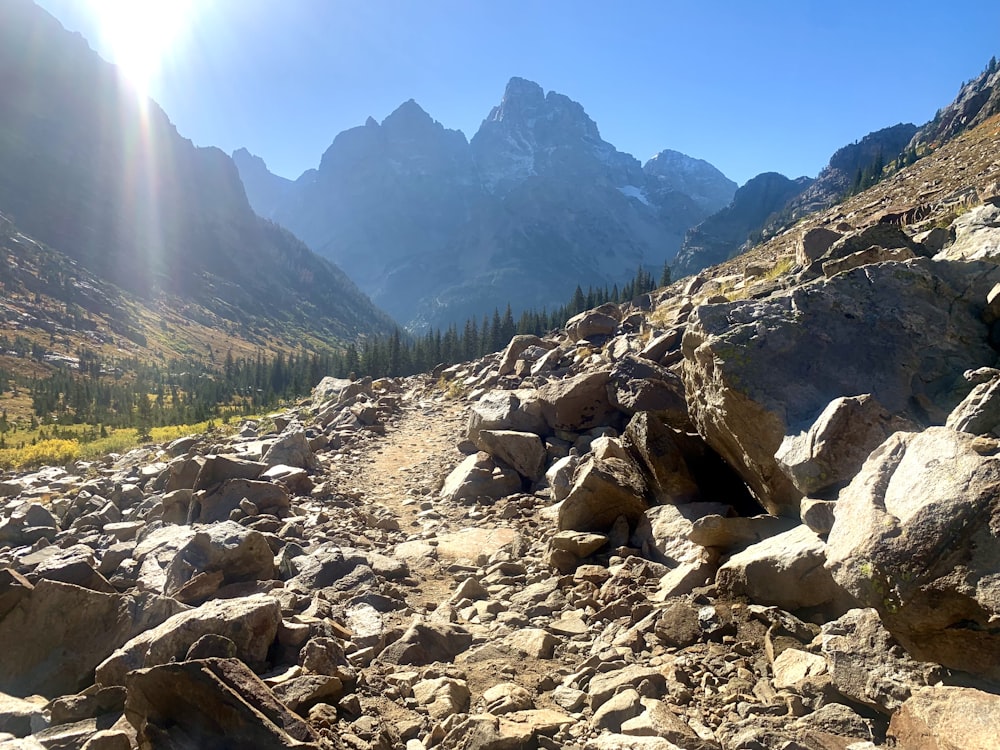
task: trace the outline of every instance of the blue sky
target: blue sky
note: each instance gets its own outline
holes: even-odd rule
[[[148,89],[184,135],[199,145],[217,146],[228,152],[243,146],[263,158],[274,172],[292,178],[313,167],[338,132],[363,123],[370,114],[379,121],[410,97],[446,127],[460,129],[470,138],[499,99],[510,76],[526,77],[581,102],[607,141],[642,160],[667,147],[710,161],[740,184],[761,171],[815,176],[836,149],[879,128],[906,121],[920,124],[953,99],[961,83],[979,73],[1000,49],[1000,2],[980,0],[943,5],[939,2],[771,0],[633,0],[619,3],[559,0],[191,0],[187,12]],[[115,60],[115,46],[101,35],[101,8],[113,0],[36,0],[68,28],[83,34],[105,59]]]

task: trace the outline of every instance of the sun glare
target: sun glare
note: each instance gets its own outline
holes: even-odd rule
[[[112,60],[140,93],[146,93],[152,80],[160,70],[165,56],[169,55],[181,32],[189,22],[194,0],[90,0],[91,8],[100,20],[101,32],[104,43],[109,50]]]

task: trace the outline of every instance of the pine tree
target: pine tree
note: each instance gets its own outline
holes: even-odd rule
[[[660,287],[664,287],[670,285],[671,281],[671,270],[668,262],[665,260],[661,274],[659,284]]]

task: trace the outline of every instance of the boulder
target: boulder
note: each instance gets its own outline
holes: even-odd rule
[[[459,626],[444,622],[430,621],[415,618],[409,627],[397,641],[387,647],[380,655],[380,660],[390,664],[423,666],[435,662],[449,662],[472,645],[473,637],[468,631]]]
[[[0,621],[0,642],[3,646],[3,667],[0,671],[0,691],[17,696],[36,694],[52,697],[78,692],[92,683],[95,667],[135,633],[137,607],[133,597],[98,592],[69,584],[41,579]]]
[[[470,412],[467,434],[469,440],[476,444],[479,430],[514,430],[544,435],[550,432],[542,413],[541,404],[536,401],[534,391],[501,391],[488,391],[473,406]]]
[[[632,536],[630,543],[635,547],[642,550],[643,556],[671,567],[671,572],[660,582],[661,596],[677,596],[685,594],[695,587],[703,585],[712,579],[716,571],[720,553],[688,540],[693,524],[704,515],[725,512],[729,507],[714,503],[691,503],[678,506],[668,505],[656,506],[647,510]]]
[[[300,424],[294,423],[283,431],[271,445],[262,458],[262,462],[269,468],[280,465],[285,465],[304,469],[315,470],[319,468],[319,463],[310,446],[304,430]]]
[[[498,466],[489,453],[481,451],[465,458],[446,478],[439,494],[442,499],[450,501],[473,500],[480,497],[484,497],[496,499],[517,492],[521,489],[521,478],[516,471]]]
[[[197,475],[192,489],[196,491],[201,490],[211,490],[229,479],[255,479],[267,468],[265,464],[240,458],[236,456],[218,455],[210,455],[205,458]]]
[[[805,231],[796,247],[795,263],[802,267],[806,267],[818,260],[829,250],[833,243],[842,237],[842,233],[823,227],[815,227]]]
[[[697,498],[699,493],[698,486],[687,464],[687,457],[692,451],[691,445],[692,439],[687,435],[668,426],[664,420],[649,412],[639,412],[630,420],[624,434],[623,443],[639,461],[647,477],[652,496],[656,502],[673,504],[689,502]]]
[[[832,260],[842,259],[860,252],[866,251],[873,247],[884,249],[906,248],[918,254],[921,249],[899,226],[891,224],[875,224],[863,229],[851,232],[838,239],[812,264],[812,268]]]
[[[994,626],[1000,615],[1000,462],[1000,442],[941,427],[932,427],[920,433],[896,433],[873,453],[852,482],[840,495],[835,510],[835,521],[828,540],[828,567],[837,581],[864,606],[875,607],[888,630],[916,658],[935,662],[993,679],[1000,679],[1000,635]]]
[[[547,348],[553,347],[537,336],[521,334],[513,337],[504,350],[500,357],[497,374],[500,376],[505,376],[514,373],[518,359],[524,351],[533,346],[543,346]]]
[[[45,726],[47,722],[43,714],[44,702],[36,701],[30,701],[0,693],[0,734],[6,733],[18,737],[25,737],[31,734],[35,729],[39,729]]]
[[[290,748],[318,748],[317,737],[304,721],[290,712],[246,665],[235,659],[207,659],[161,665],[129,673],[126,679],[127,697],[124,714],[137,732],[140,749],[234,747],[282,750]]]
[[[471,697],[469,689],[465,681],[447,677],[439,677],[421,681],[413,686],[413,697],[419,705],[424,706],[432,719],[441,720],[453,715],[467,711]]]
[[[827,277],[859,267],[872,264],[893,261],[905,261],[918,257],[912,249],[905,247],[888,249],[876,246],[872,246],[868,249],[852,253],[842,258],[822,262],[822,273]]]
[[[889,741],[897,748],[918,748],[922,750],[994,750],[1000,735],[1000,696],[972,688],[944,686],[918,688],[892,717],[887,734]]]
[[[685,428],[689,423],[682,379],[670,370],[644,358],[633,355],[627,355],[617,362],[611,372],[608,387],[608,394],[611,405],[628,415],[633,415],[639,412],[653,412],[673,427]]]
[[[726,595],[745,597],[757,604],[773,605],[791,611],[807,608],[833,605],[834,610],[843,604],[845,597],[824,565],[826,557],[824,542],[805,526],[797,526],[788,531],[755,544],[734,555],[719,568],[716,580],[719,590]]]
[[[606,370],[582,373],[582,374],[548,383],[538,390],[538,397],[545,422],[552,430],[578,432],[583,432],[595,427],[608,424],[616,411],[608,399],[607,387],[610,380],[610,372]]]
[[[96,682],[103,686],[124,685],[127,672],[183,659],[193,644],[205,635],[214,633],[228,638],[236,645],[238,658],[251,666],[263,667],[281,621],[280,605],[276,599],[262,594],[238,599],[214,600],[193,609],[174,615],[161,624],[134,637],[123,645],[96,667]]]
[[[1000,436],[1000,371],[984,382],[976,383],[970,393],[950,414],[946,422],[946,427],[975,435],[989,435]]]
[[[558,516],[559,530],[603,532],[610,528],[619,516],[623,516],[633,525],[638,521],[649,506],[645,498],[646,484],[639,469],[631,462],[615,458],[600,460],[589,458],[582,463],[577,471],[573,487],[559,507]]]
[[[239,582],[271,579],[275,577],[274,554],[263,535],[231,521],[195,527],[196,532],[177,552],[166,571],[163,593],[173,595],[196,576],[208,573],[219,573],[219,585]]]
[[[976,207],[956,219],[951,226],[956,240],[941,253],[939,257],[968,260],[993,259],[1000,257],[1000,205],[990,202]]]
[[[837,398],[830,402],[815,421],[805,431],[785,437],[775,455],[778,465],[802,494],[817,496],[825,491],[839,489],[855,475],[869,454],[894,432],[912,427],[903,419],[895,418],[868,393],[857,396]]]
[[[521,476],[533,482],[541,479],[544,473],[547,455],[545,445],[537,434],[508,430],[480,430],[477,439],[477,446],[516,471]]]
[[[913,691],[923,686],[935,684],[944,677],[945,670],[935,664],[917,661],[908,656],[881,623],[878,614],[873,608],[850,610],[838,619],[824,624],[821,633],[821,651],[826,660],[834,687],[846,698],[888,715],[897,710]]]
[[[617,318],[599,310],[589,310],[580,313],[569,319],[564,327],[571,341],[588,340],[595,340],[611,336],[615,331],[619,322]]]
[[[248,500],[255,505],[260,512],[277,514],[287,509],[290,503],[290,499],[285,489],[280,485],[268,482],[237,478],[227,480],[213,491],[205,492],[196,492],[191,502],[188,517],[188,523],[212,523],[227,520],[233,511],[239,509],[242,500]]]
[[[879,264],[820,279],[768,298],[699,306],[693,310],[683,342],[685,390],[691,418],[708,444],[739,472],[768,513],[797,517],[801,493],[780,469],[774,457],[786,435],[804,431],[833,399],[869,392],[892,416],[903,416],[917,423],[942,422],[969,390],[960,373],[965,368],[996,360],[978,313],[987,292],[1000,278],[1000,267],[988,264],[937,262],[922,258],[904,263]]]
[[[693,520],[687,537],[693,543],[707,547],[713,547],[728,552],[737,551],[795,528],[798,524],[795,519],[765,515],[759,515],[750,517],[726,515],[724,509],[721,513],[713,512]]]

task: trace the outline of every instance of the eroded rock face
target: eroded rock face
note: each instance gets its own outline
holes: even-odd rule
[[[828,540],[827,564],[836,580],[865,606],[874,607],[890,631],[913,656],[993,679],[1000,679],[1000,637],[994,626],[1000,614],[1000,462],[1000,442],[937,426],[920,433],[896,433],[874,452],[836,503],[835,521]]]
[[[919,259],[903,263],[876,264],[813,282],[764,300],[705,305],[693,309],[683,342],[685,387],[691,417],[702,437],[740,473],[764,507],[773,514],[797,516],[800,492],[773,459],[785,436],[806,429],[834,398],[869,392],[892,415],[905,416],[920,424],[940,423],[969,390],[960,375],[967,368],[992,363],[995,357],[978,314],[987,293],[1000,278],[1000,268],[986,264],[963,264]]]

